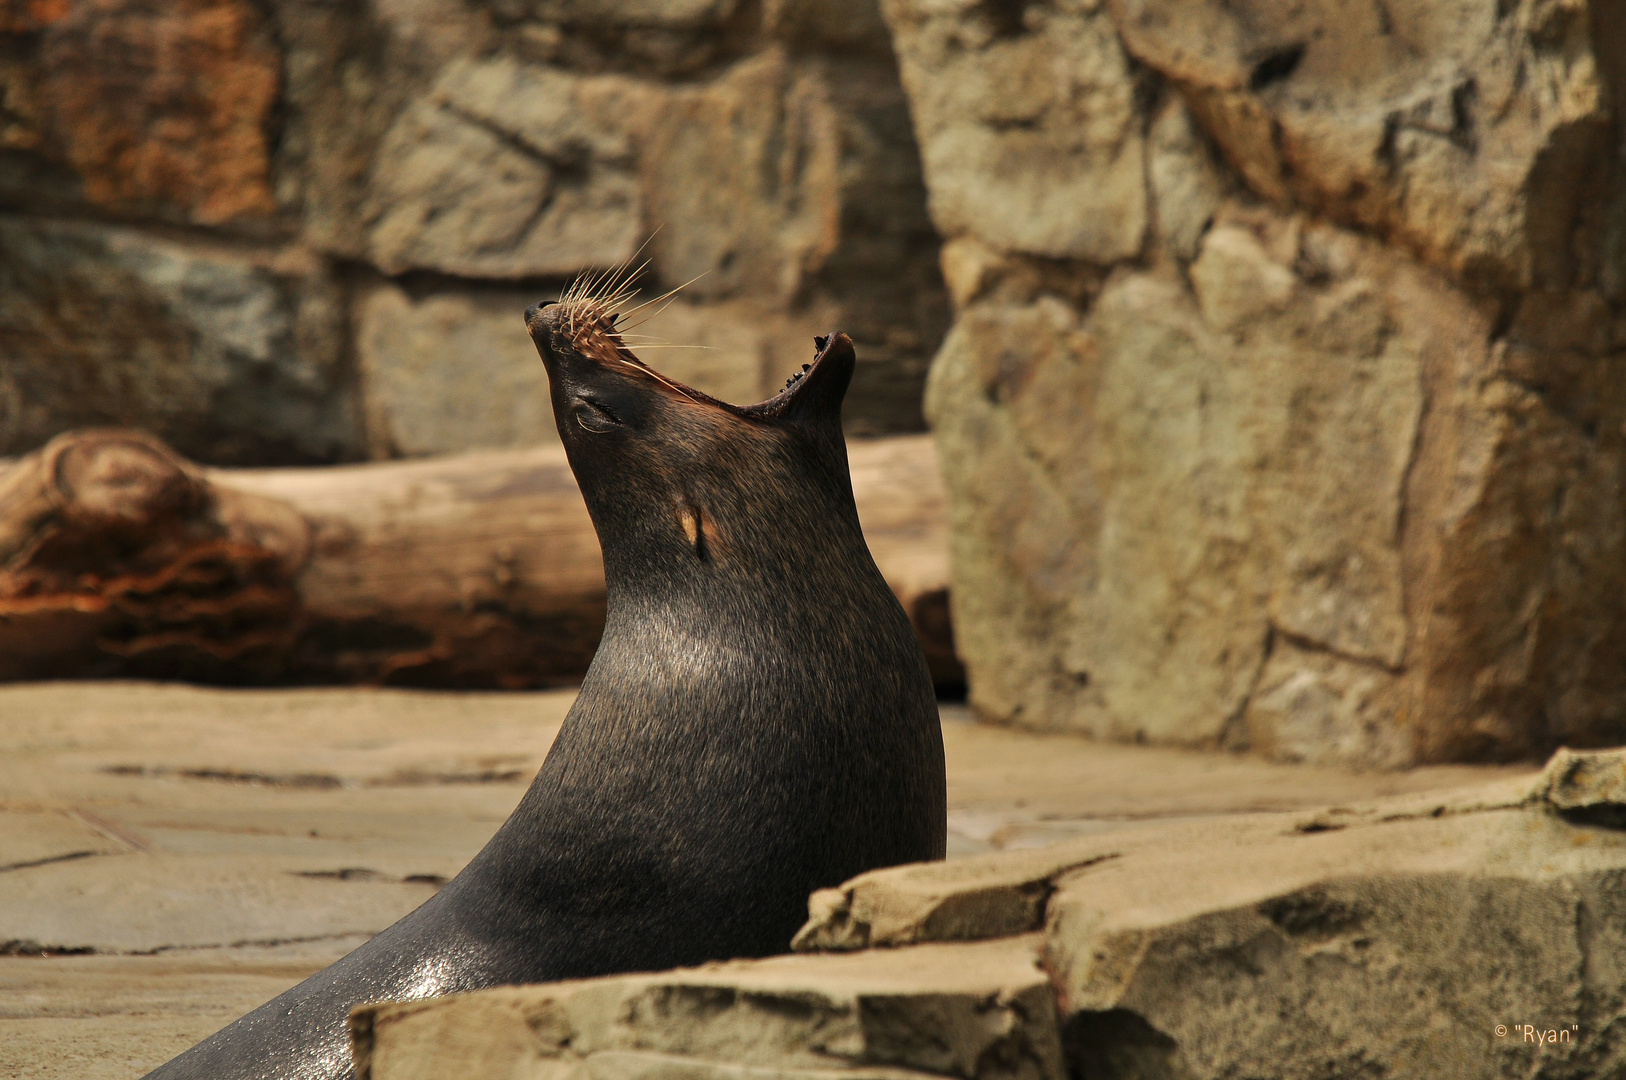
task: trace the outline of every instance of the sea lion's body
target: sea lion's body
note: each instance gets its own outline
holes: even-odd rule
[[[156,1078],[321,1080],[352,1075],[344,1022],[353,1004],[784,952],[806,913],[807,894],[874,867],[943,857],[945,800],[941,737],[928,669],[908,621],[867,553],[851,495],[838,411],[854,363],[850,342],[836,334],[807,374],[770,402],[744,409],[724,405],[655,375],[626,353],[605,311],[551,307],[526,314],[550,376],[555,416],[604,550],[609,615],[601,646],[542,769],[515,811],[468,867],[432,899],[358,950],[150,1074]]]

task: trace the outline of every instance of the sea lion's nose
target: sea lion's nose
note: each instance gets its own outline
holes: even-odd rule
[[[548,306],[557,303],[557,301],[541,301],[527,308],[525,314],[525,318],[527,326],[531,325],[542,310]]]

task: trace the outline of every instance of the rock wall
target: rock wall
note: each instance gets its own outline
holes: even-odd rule
[[[524,308],[583,269],[649,257],[648,284],[658,292],[694,279],[673,307],[639,331],[675,344],[709,346],[651,356],[678,377],[731,400],[760,400],[804,360],[811,335],[839,325],[856,338],[861,361],[848,412],[855,434],[919,430],[921,383],[949,319],[910,121],[884,25],[872,3],[795,0],[378,0],[353,5],[297,0],[0,0],[0,454],[26,452],[67,427],[104,423],[141,424],[200,461],[236,464],[312,463],[553,441],[543,373],[519,325]]]
[[[995,720],[1153,742],[1250,748],[1278,758],[1397,765],[1418,761],[1510,758],[1626,738],[1626,187],[1621,166],[1626,13],[1602,0],[1400,0],[1361,6],[1334,0],[1048,0],[982,4],[885,0],[957,317],[930,373],[926,409],[938,436],[954,511],[954,622],[976,709]]]
[[[0,0],[0,454],[24,452],[72,425],[140,423],[199,461],[260,465],[419,455],[553,440],[542,376],[517,315],[580,268],[648,256],[652,287],[689,286],[643,333],[689,348],[651,354],[678,377],[733,401],[763,397],[804,357],[809,335],[838,324],[859,340],[861,363],[847,418],[855,434],[917,429],[927,357],[937,354],[927,395],[956,509],[955,619],[976,706],[987,718],[1128,739],[1253,749],[1280,758],[1377,764],[1516,757],[1626,737],[1626,356],[1625,8],[1598,0],[883,0],[370,0]]]

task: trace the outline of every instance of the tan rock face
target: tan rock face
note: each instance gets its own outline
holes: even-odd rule
[[[351,1016],[358,1075],[385,1080],[464,1076],[656,1073],[703,1077],[897,1075],[923,1077],[1295,1078],[1358,1075],[1469,1077],[1615,1075],[1626,1058],[1622,1037],[1620,872],[1626,867],[1626,837],[1617,829],[1626,759],[1614,753],[1558,755],[1543,774],[1454,792],[1292,813],[1233,814],[1115,830],[1051,847],[874,871],[814,895],[797,947],[812,954],[645,975],[507,989],[419,1002],[362,1006]]]
[[[511,290],[438,291],[419,298],[388,284],[368,293],[359,306],[358,348],[372,454],[379,457],[440,455],[477,447],[510,447],[557,443],[546,374],[528,335],[512,333],[535,296]],[[771,305],[746,300],[696,304],[674,301],[637,330],[661,344],[638,348],[661,373],[725,401],[744,405],[769,398],[812,352],[811,337],[827,328],[817,317],[788,317]]]
[[[1127,50],[1181,88],[1237,171],[1254,191],[1271,201],[1293,200],[1337,219],[1378,230],[1454,273],[1507,286],[1570,285],[1578,270],[1571,235],[1588,201],[1609,195],[1590,186],[1608,162],[1608,103],[1595,65],[1588,4],[1583,2],[1488,4],[1419,0],[1382,6],[1252,0],[1239,4],[1192,0],[1110,0]]]
[[[992,302],[970,306],[937,360],[928,401],[958,505],[956,613],[978,708],[1038,724],[1084,727],[1101,735],[1191,742],[1218,741],[1251,699],[1267,656],[1294,671],[1297,651],[1339,657],[1387,686],[1408,645],[1399,519],[1422,399],[1422,371],[1439,352],[1413,308],[1441,302],[1432,284],[1369,243],[1333,229],[1240,214],[1211,228],[1190,271],[1190,288],[1167,273],[1125,272],[1111,278],[1085,315],[1052,297],[1019,307]],[[1023,634],[1022,668],[1007,664],[1012,633]],[[1318,257],[1336,267],[1305,271],[1305,260]]]
[[[385,285],[366,296],[359,307],[358,352],[368,405],[369,440],[374,457],[430,455],[478,446],[501,447],[557,442],[545,374],[530,341],[511,332],[529,301],[518,292],[438,293],[416,301],[397,287]]]
[[[919,134],[933,220],[945,236],[971,235],[997,248],[1051,257],[1081,258],[1104,264],[1139,252],[1146,223],[1145,146],[1128,59],[1107,16],[1097,5],[1045,4],[1009,6],[938,5],[914,0],[890,0],[882,6],[891,28]]]
[[[628,128],[640,126],[640,112],[653,104],[652,95],[636,83],[613,76],[586,77],[501,59],[486,62],[458,61],[448,67],[426,97],[408,107],[385,136],[375,167],[366,218],[371,222],[368,253],[386,274],[421,268],[474,277],[516,278],[569,274],[584,266],[616,264],[627,259],[638,246],[642,216]]]
[[[1381,764],[1519,756],[1619,740],[1626,708],[1624,621],[1605,600],[1622,580],[1620,322],[1608,191],[1614,142],[1604,134],[1605,84],[1595,65],[1622,30],[1580,4],[1466,8],[1420,3],[1379,14],[1342,5],[1207,4],[1204,0],[1123,0],[1102,6],[1032,5],[1003,25],[982,9],[888,6],[923,144],[932,209],[948,240],[941,261],[959,318],[933,365],[927,402],[955,504],[955,620],[977,710],[995,719],[1121,738],[1252,748],[1279,758]],[[1055,160],[1043,109],[994,138],[971,122],[970,86],[987,102],[1061,101],[1009,57],[1037,55],[1082,28],[1148,67],[1088,96],[1096,108],[1120,102],[1137,159],[1130,205],[1091,149],[1075,144],[1062,156],[1091,190],[1067,205],[1134,234],[1134,243],[1061,250],[997,226],[998,212],[944,216],[974,174],[979,192],[1023,181]]]

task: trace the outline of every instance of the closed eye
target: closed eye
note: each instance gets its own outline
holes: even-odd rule
[[[578,400],[573,412],[578,425],[589,432],[604,433],[622,425],[622,421],[611,408],[603,403],[584,398]]]

